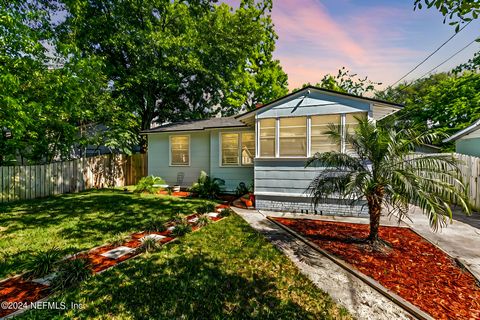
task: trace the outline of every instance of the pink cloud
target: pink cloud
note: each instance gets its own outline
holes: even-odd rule
[[[334,19],[329,13],[325,6],[313,0],[305,0],[300,3],[294,0],[275,1],[272,16],[279,39],[275,56],[280,60],[283,67],[289,76],[290,88],[295,88],[306,82],[316,83],[327,73],[335,73],[340,67],[344,66],[362,76],[368,75],[373,81],[388,83],[410,66],[412,57],[417,57],[423,53],[416,50],[407,49],[395,44],[405,38],[403,30],[390,22],[394,20],[399,21],[404,18],[405,12],[387,7],[370,7],[358,10],[354,15]]]

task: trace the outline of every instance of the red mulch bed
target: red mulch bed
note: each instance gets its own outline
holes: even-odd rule
[[[381,238],[389,243],[393,247],[386,252],[373,251],[363,244],[351,242],[353,238],[366,238],[369,230],[369,225],[314,220],[298,219],[275,218],[275,220],[297,232],[323,249],[347,262],[366,275],[372,278],[437,319],[480,319],[480,288],[472,275],[458,267],[454,260],[438,248],[407,228],[395,227],[380,227],[379,234]]]
[[[0,283],[0,301],[13,302],[17,302],[28,303],[37,301],[47,296],[49,292],[48,291],[48,287],[44,285],[32,282],[26,281],[19,277],[15,277]],[[16,309],[0,308],[0,318],[17,311]]]
[[[178,192],[173,192],[170,194],[171,196],[180,197],[189,197],[191,195],[190,192],[180,191]],[[156,192],[159,194],[165,195],[169,195],[167,191],[163,190]]]

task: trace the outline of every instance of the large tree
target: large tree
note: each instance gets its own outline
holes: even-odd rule
[[[404,104],[406,107],[388,119],[384,119],[395,123],[396,127],[415,127],[419,130],[425,131],[428,130],[435,133],[452,134],[468,126],[476,119],[480,118],[480,74],[472,72],[465,72],[461,74],[447,73],[434,74],[427,78],[423,78],[409,83],[403,83],[393,88],[390,88],[383,92],[377,93],[377,97],[382,99],[394,101]],[[450,149],[451,145],[445,145],[446,149]],[[441,142],[441,138],[440,140],[432,142],[437,143]]]
[[[129,124],[129,115],[120,113],[108,87],[108,80],[100,71],[103,67],[102,58],[93,56],[81,56],[72,51],[72,47],[65,46],[56,41],[52,15],[58,8],[53,1],[41,1],[14,0],[0,6],[0,26],[1,32],[0,45],[0,127],[3,132],[8,132],[8,140],[6,134],[0,135],[0,166],[6,161],[21,158],[23,163],[43,163],[61,159],[68,159],[75,155],[74,150],[89,145],[107,145],[117,148],[127,149],[133,142],[134,136],[125,133]],[[106,131],[100,134],[95,130],[100,123]]]
[[[401,219],[407,217],[410,204],[416,205],[428,216],[431,227],[437,228],[453,218],[449,203],[458,203],[467,213],[471,212],[465,197],[465,187],[459,179],[459,173],[456,160],[452,156],[432,154],[413,156],[412,154],[417,146],[430,143],[437,138],[435,134],[424,133],[420,134],[410,129],[397,130],[384,127],[368,119],[360,119],[354,134],[347,134],[346,140],[355,152],[355,156],[339,152],[317,153],[307,162],[307,166],[320,166],[324,168],[312,182],[309,189],[316,205],[334,195],[355,202],[361,199],[366,199],[370,220],[370,233],[366,240],[376,247],[379,243],[378,233],[381,215],[384,211]],[[342,138],[339,126],[332,126],[329,134],[338,144]]]
[[[184,119],[204,118],[218,113],[231,114],[236,110],[264,99],[269,100],[283,94],[286,86],[286,77],[278,63],[274,62],[271,57],[275,36],[270,18],[271,0],[256,1],[242,0],[239,7],[235,10],[225,4],[216,5],[216,1],[202,0],[185,1],[181,0],[126,0],[92,0],[88,1],[66,0],[67,19],[61,24],[62,41],[72,43],[85,55],[93,55],[104,58],[105,66],[102,70],[111,82],[114,94],[121,99],[123,113],[134,113],[139,119],[139,129],[149,129],[151,124]],[[273,92],[265,92],[262,86],[273,83],[279,87]]]

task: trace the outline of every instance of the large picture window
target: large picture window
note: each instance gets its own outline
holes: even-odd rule
[[[263,119],[259,121],[259,129],[260,151],[260,157],[275,157],[275,143],[276,119]]]
[[[363,119],[367,117],[367,113],[349,113],[351,114],[346,114],[345,123],[346,129],[346,133],[350,135],[354,134],[356,129],[358,126],[358,119]],[[347,142],[349,141],[345,141],[345,152],[350,153],[354,152],[352,145]]]
[[[255,152],[255,136],[254,132],[243,132],[241,133],[221,133],[221,165],[224,166],[252,165],[253,163]]]
[[[340,145],[339,141],[333,141],[331,137],[327,133],[330,129],[330,124],[334,124],[340,127],[340,123],[341,115],[321,115],[319,116],[311,116],[311,153],[312,155],[318,152],[322,153],[323,152],[340,151]]]
[[[282,157],[286,157],[307,156],[307,130],[306,117],[293,117],[291,118],[280,118],[279,146],[279,155]]]
[[[173,135],[175,136],[170,136],[170,165],[175,166],[188,166],[190,163],[190,137],[187,135],[182,136],[178,135]]]

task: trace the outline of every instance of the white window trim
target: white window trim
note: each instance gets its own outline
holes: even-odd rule
[[[312,156],[311,149],[311,118],[313,115],[306,116],[307,153],[307,156],[280,156],[280,118],[283,117],[269,118],[259,119],[256,117],[255,129],[256,149],[256,159],[264,160],[275,159],[304,159],[308,158]],[[260,156],[260,128],[260,121],[265,119],[275,119],[275,155],[272,157]],[[364,111],[356,111],[358,112],[340,113],[332,113],[332,115],[340,115],[341,136],[340,147],[340,153],[346,153],[346,118],[347,114],[358,113],[364,113]]]
[[[173,134],[169,135],[169,166],[174,167],[189,167],[191,164],[191,135],[189,134]],[[188,152],[189,154],[188,161],[189,159],[188,164],[172,164],[172,138],[174,137],[188,137]]]
[[[342,153],[346,153],[346,113],[342,113],[341,116],[340,122],[341,128],[341,147],[340,152]]]
[[[253,167],[255,163],[249,164],[243,164],[242,161],[242,146],[243,142],[242,139],[242,134],[245,133],[253,133],[254,135],[254,142],[256,143],[255,139],[256,135],[256,133],[251,131],[247,131],[246,130],[242,131],[220,131],[218,132],[219,136],[219,167],[231,168],[234,167]],[[239,164],[224,165],[222,162],[223,151],[222,148],[222,135],[225,134],[229,134],[227,133],[233,134],[237,134],[238,136],[238,147],[237,154],[239,162]],[[257,144],[255,144],[255,152],[257,152]]]

